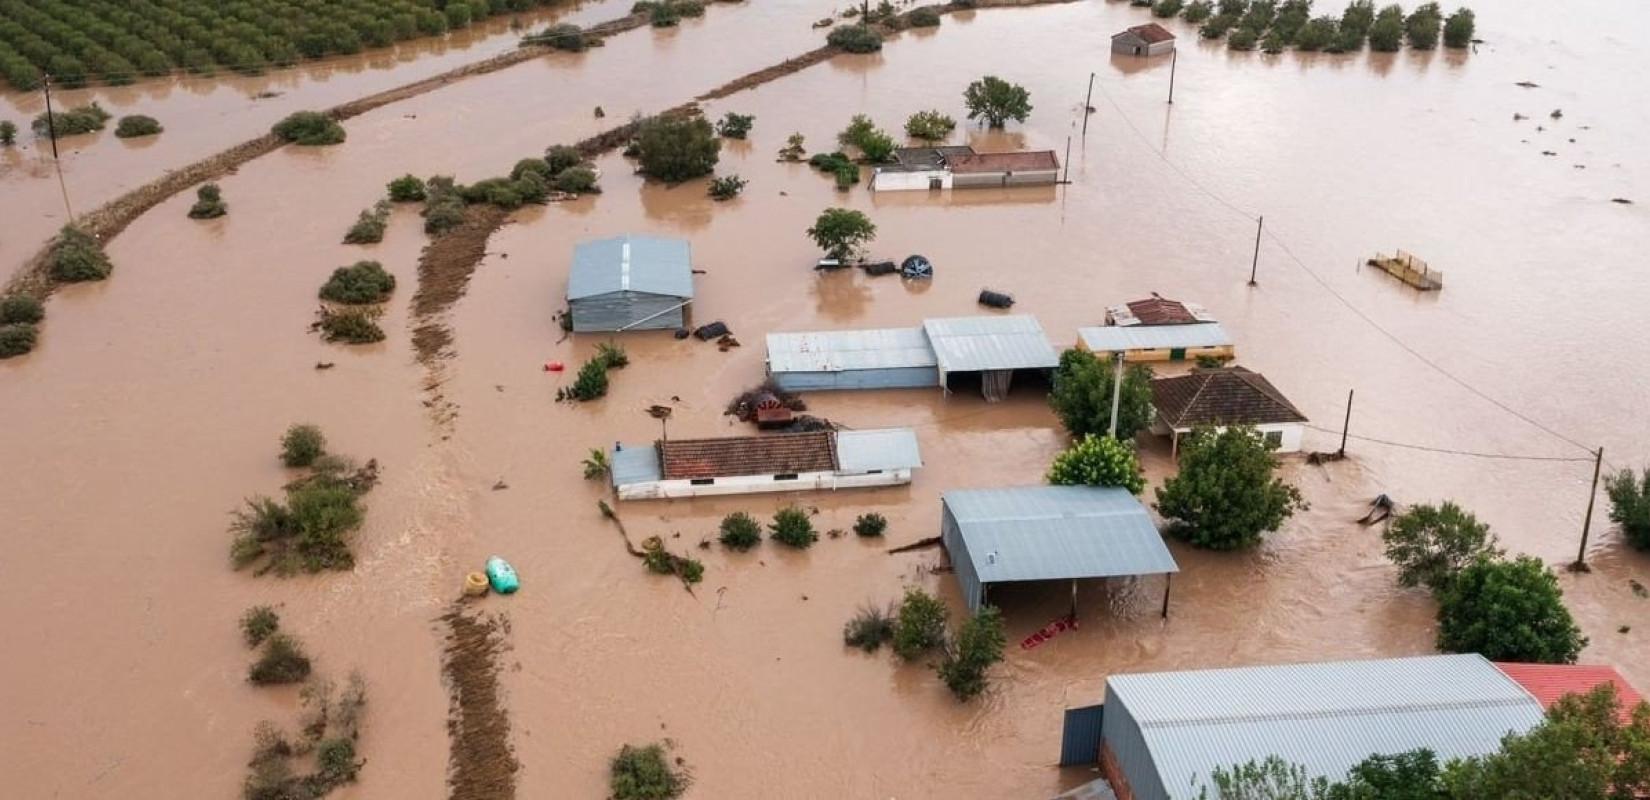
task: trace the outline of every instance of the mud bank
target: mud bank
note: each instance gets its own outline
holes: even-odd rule
[[[451,744],[449,767],[449,797],[453,800],[509,800],[516,796],[515,774],[520,767],[509,746],[510,723],[498,690],[499,656],[504,650],[509,621],[501,616],[488,616],[455,607],[440,618],[449,630],[443,655],[443,673],[452,697],[447,726]]]

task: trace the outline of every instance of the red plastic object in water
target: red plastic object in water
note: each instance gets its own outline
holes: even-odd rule
[[[557,361],[549,361],[544,366],[545,371],[552,372],[560,372],[564,370],[564,366],[563,362]]]

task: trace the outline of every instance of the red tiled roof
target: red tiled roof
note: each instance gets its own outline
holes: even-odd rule
[[[1139,324],[1144,325],[1191,324],[1205,321],[1199,319],[1180,302],[1158,297],[1130,302],[1126,304],[1131,313],[1139,320]]]
[[[1494,662],[1494,666],[1529,692],[1545,707],[1550,707],[1561,697],[1567,694],[1581,694],[1607,683],[1614,684],[1620,705],[1619,714],[1623,722],[1630,721],[1632,709],[1644,699],[1613,667],[1602,665],[1565,665]]]
[[[1017,172],[1059,170],[1059,161],[1053,150],[1000,153],[981,153],[952,155],[947,158],[947,165],[954,173]]]
[[[1126,32],[1134,34],[1149,44],[1153,44],[1176,39],[1172,33],[1157,23],[1147,23],[1129,28]]]
[[[1261,375],[1240,367],[1197,369],[1183,376],[1152,380],[1153,405],[1160,417],[1172,428],[1179,429],[1205,425],[1258,424],[1304,422],[1308,419]]]
[[[659,444],[664,480],[674,480],[797,473],[835,470],[837,465],[833,434],[828,431],[757,436],[665,441]]]

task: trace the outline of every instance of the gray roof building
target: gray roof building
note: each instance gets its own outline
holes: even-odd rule
[[[927,319],[922,325],[936,356],[941,385],[948,387],[951,374],[976,372],[982,375],[982,389],[987,401],[1000,400],[1007,393],[1014,370],[1051,370],[1059,364],[1059,355],[1047,339],[1036,318],[1028,315],[1007,315]]]
[[[904,388],[939,386],[949,389],[949,376],[959,373],[981,373],[982,394],[991,402],[1006,395],[1014,370],[1047,370],[1057,366],[1059,357],[1033,316],[1012,315],[968,317],[924,320],[923,327],[850,331],[767,334],[768,372],[779,388],[788,391],[839,389]]]
[[[582,242],[575,246],[568,282],[567,299],[574,332],[683,328],[686,308],[694,293],[689,246],[686,240],[642,235],[626,235]]]

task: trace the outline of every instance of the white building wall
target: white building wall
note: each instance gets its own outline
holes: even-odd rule
[[[872,487],[908,484],[913,479],[910,468],[876,473],[848,474],[833,472],[819,472],[801,473],[795,479],[779,480],[772,475],[754,476],[720,477],[708,484],[696,484],[689,480],[665,480],[621,485],[617,487],[618,499],[624,500],[660,499],[774,492],[825,490]]]
[[[892,171],[877,169],[873,173],[869,188],[874,191],[930,191],[932,180],[938,178],[942,189],[951,189],[953,184],[952,174],[948,170]]]
[[[1281,441],[1275,452],[1284,453],[1295,453],[1301,450],[1303,440],[1304,426],[1300,423],[1278,423],[1254,426],[1263,435],[1272,432],[1280,433]],[[1171,436],[1175,433],[1159,418],[1155,418],[1149,429],[1151,433],[1161,436]],[[1179,429],[1179,436],[1184,437],[1191,433],[1191,429]]]

